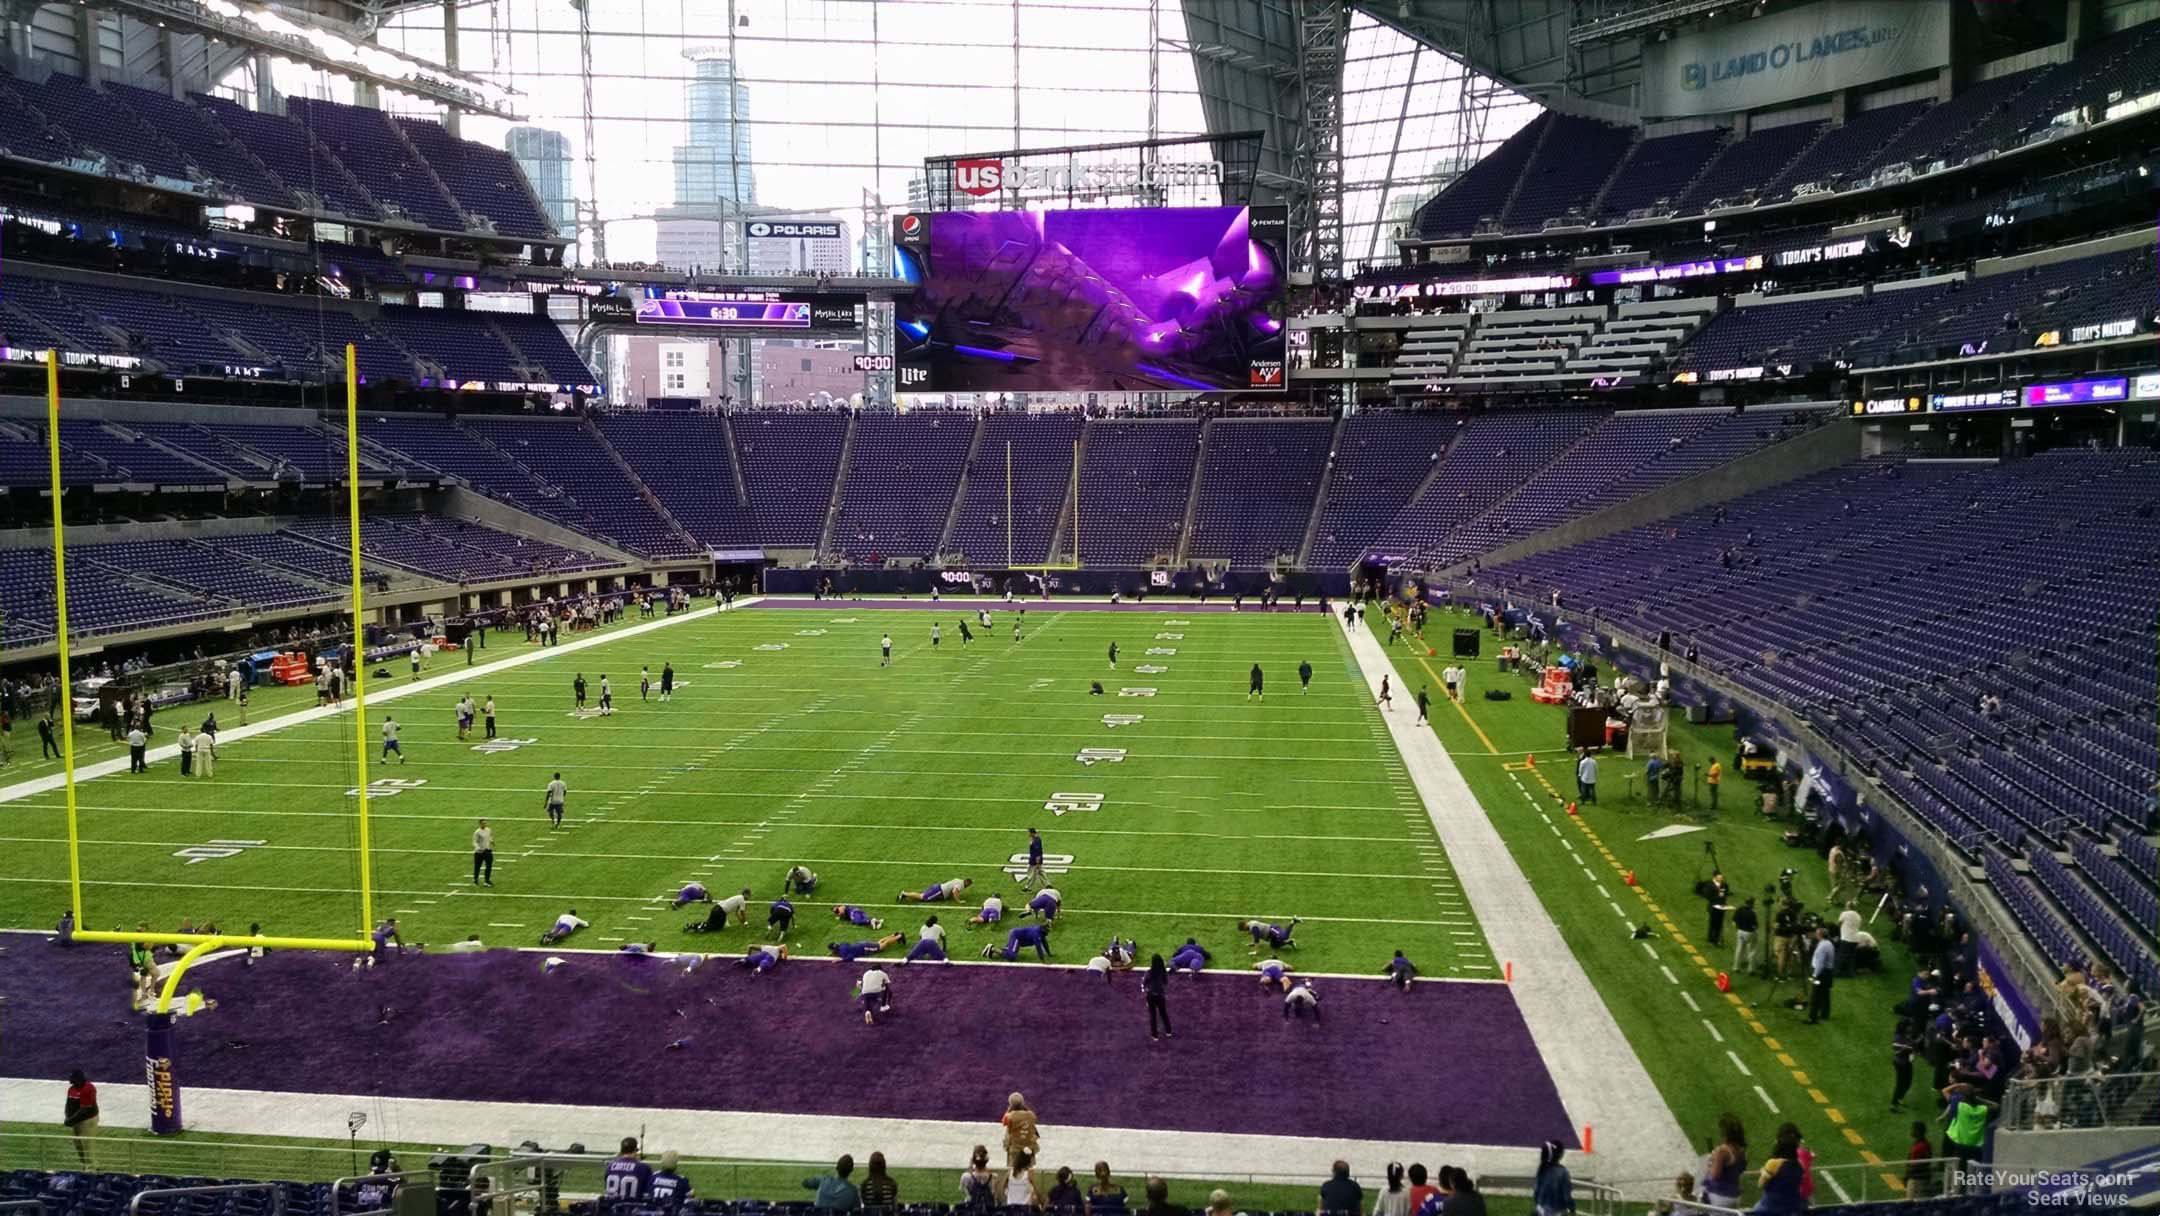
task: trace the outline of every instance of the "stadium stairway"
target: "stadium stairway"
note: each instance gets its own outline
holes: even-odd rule
[[[1175,552],[1175,566],[1182,568],[1189,557],[1201,498],[1207,449],[1210,435],[1217,423],[1212,419],[1202,424],[1195,448],[1186,504],[1180,525]]]
[[[852,461],[858,418],[856,412],[848,411],[836,471],[830,489],[830,493],[816,550],[820,562],[834,555],[833,543],[844,500],[844,492]]]
[[[1078,471],[1085,468],[1091,428],[1084,424],[1080,427],[1072,464],[1071,484],[1067,491],[1056,522],[1053,527],[1045,561],[1053,561],[1058,553],[1073,553],[1077,561],[1077,541],[1072,539],[1071,529],[1077,517],[1078,507]]]
[[[985,435],[989,428],[988,415],[979,415],[977,419],[955,488],[951,503],[935,549],[935,554],[941,556],[951,551],[952,538],[960,520],[963,505],[967,501],[970,483],[980,456]]]
[[[1342,451],[1349,416],[1343,415],[1336,418],[1329,441],[1327,460],[1315,494],[1309,519],[1296,555],[1298,568],[1307,568],[1319,530],[1335,474],[1338,454]]]
[[[707,547],[672,513],[661,499],[589,416],[580,417],[579,424],[595,445],[623,475],[626,482],[674,534],[684,552],[699,552]]]

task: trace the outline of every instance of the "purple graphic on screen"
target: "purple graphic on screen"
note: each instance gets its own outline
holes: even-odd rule
[[[901,391],[1004,391],[1283,388],[1283,209],[1220,207],[934,214],[923,218],[928,237],[910,242],[902,224],[902,264],[916,288],[896,306]]]
[[[648,299],[639,302],[635,321],[640,324],[705,325],[720,327],[811,328],[813,307],[807,302],[763,302],[736,300]]]

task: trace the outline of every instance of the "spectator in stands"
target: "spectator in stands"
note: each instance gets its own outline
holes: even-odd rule
[[[1718,1120],[1719,1142],[1708,1157],[1701,1188],[1703,1203],[1724,1207],[1736,1207],[1739,1199],[1742,1177],[1747,1167],[1747,1147],[1744,1127],[1735,1115],[1726,1112]]]
[[[960,1177],[959,1186],[963,1199],[961,1207],[980,1210],[995,1206],[994,1176],[989,1167],[989,1154],[986,1146],[978,1145],[973,1150],[969,1164]]]
[[[898,1184],[889,1174],[886,1161],[881,1151],[874,1151],[869,1157],[865,1176],[858,1189],[862,1206],[869,1209],[886,1208],[897,1205]]]
[[[91,1164],[91,1141],[95,1136],[100,1122],[96,1088],[81,1070],[71,1072],[64,1107],[64,1123],[72,1134],[81,1164],[87,1169]]]
[[[1414,1216],[1414,1210],[1410,1205],[1410,1195],[1405,1186],[1405,1169],[1400,1162],[1388,1162],[1385,1171],[1386,1189],[1376,1196],[1371,1211],[1373,1216]]]
[[[1073,1171],[1069,1166],[1058,1168],[1053,1186],[1046,1197],[1044,1206],[1050,1211],[1075,1216],[1085,1208],[1085,1197],[1075,1181]]]
[[[1126,1209],[1126,1190],[1113,1182],[1107,1162],[1099,1161],[1093,1165],[1093,1181],[1087,1191],[1090,1210],[1095,1213],[1122,1212]]]
[[[1945,1106],[1941,1119],[1945,1126],[1943,1149],[1945,1155],[1956,1160],[1956,1170],[1961,1173],[1968,1171],[1981,1154],[1986,1139],[1988,1123],[1994,1108],[1982,1098],[1973,1086],[1963,1083],[1954,1083],[1943,1091]],[[1958,1190],[1970,1185],[1970,1181],[1955,1181]]]
[[[862,1204],[858,1188],[849,1180],[854,1168],[852,1155],[843,1154],[837,1161],[832,1173],[803,1179],[802,1186],[815,1192],[814,1207],[818,1210],[848,1211],[860,1208]]]
[[[1156,1175],[1150,1175],[1146,1180],[1143,1190],[1148,1203],[1142,1210],[1145,1216],[1187,1216],[1187,1210],[1179,1205],[1171,1204],[1168,1199],[1168,1188],[1166,1180]]]
[[[1347,1213],[1351,1216],[1360,1216],[1363,1210],[1363,1188],[1352,1178],[1347,1161],[1338,1159],[1333,1162],[1331,1176],[1319,1187],[1319,1203],[1317,1209],[1318,1216],[1328,1216],[1333,1213]]]
[[[1558,1141],[1547,1140],[1541,1148],[1539,1162],[1534,1179],[1533,1194],[1535,1216],[1557,1216],[1563,1212],[1572,1213],[1576,1210],[1569,1171],[1562,1163],[1564,1150]]]
[[[1700,1202],[1695,1192],[1693,1175],[1684,1171],[1676,1177],[1674,1196],[1655,1205],[1652,1209],[1653,1216],[1673,1216],[1677,1212],[1694,1210],[1680,1208],[1679,1203],[1692,1204]]]
[[[671,1150],[661,1154],[658,1167],[648,1185],[649,1206],[669,1216],[679,1211],[684,1203],[694,1196],[694,1187],[679,1171],[679,1154]]]
[[[1440,1188],[1429,1182],[1426,1167],[1421,1163],[1412,1163],[1407,1168],[1408,1187],[1408,1207],[1413,1216],[1422,1213],[1426,1202],[1439,1194]],[[1450,1167],[1442,1166],[1443,1173]]]
[[[1009,1169],[1002,1177],[996,1191],[1002,1198],[1008,1212],[1014,1208],[1036,1209],[1043,1206],[1043,1198],[1035,1183],[1034,1156],[1026,1151],[1019,1151],[1012,1157]]]
[[[1908,1151],[1907,1165],[1904,1175],[1905,1197],[1910,1200],[1930,1198],[1936,1194],[1939,1180],[1939,1171],[1934,1161],[1935,1151],[1929,1140],[1927,1123],[1915,1120],[1911,1123],[1909,1132],[1912,1142]]]
[[[1759,1184],[1760,1192],[1758,1202],[1750,1211],[1758,1216],[1786,1216],[1807,1210],[1807,1202],[1801,1191],[1806,1176],[1800,1158],[1800,1136],[1789,1123],[1781,1131],[1760,1173]]]

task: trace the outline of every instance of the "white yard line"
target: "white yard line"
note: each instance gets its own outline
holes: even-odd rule
[[[1431,730],[1410,726],[1411,714],[1382,714],[1496,958],[1513,966],[1516,1001],[1576,1128],[1591,1126],[1596,1136],[1596,1173],[1607,1178],[1635,1179],[1669,1176],[1692,1165],[1696,1154],[1592,983],[1564,941],[1493,824]],[[1377,697],[1381,675],[1393,673],[1384,651],[1366,630],[1340,624],[1368,689]]]

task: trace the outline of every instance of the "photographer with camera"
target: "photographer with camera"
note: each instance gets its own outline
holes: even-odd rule
[[[1780,887],[1781,893],[1773,913],[1774,963],[1777,978],[1781,980],[1790,977],[1792,965],[1798,953],[1798,938],[1802,928],[1802,908],[1792,894],[1790,882],[1793,871],[1789,869],[1781,874]]]

